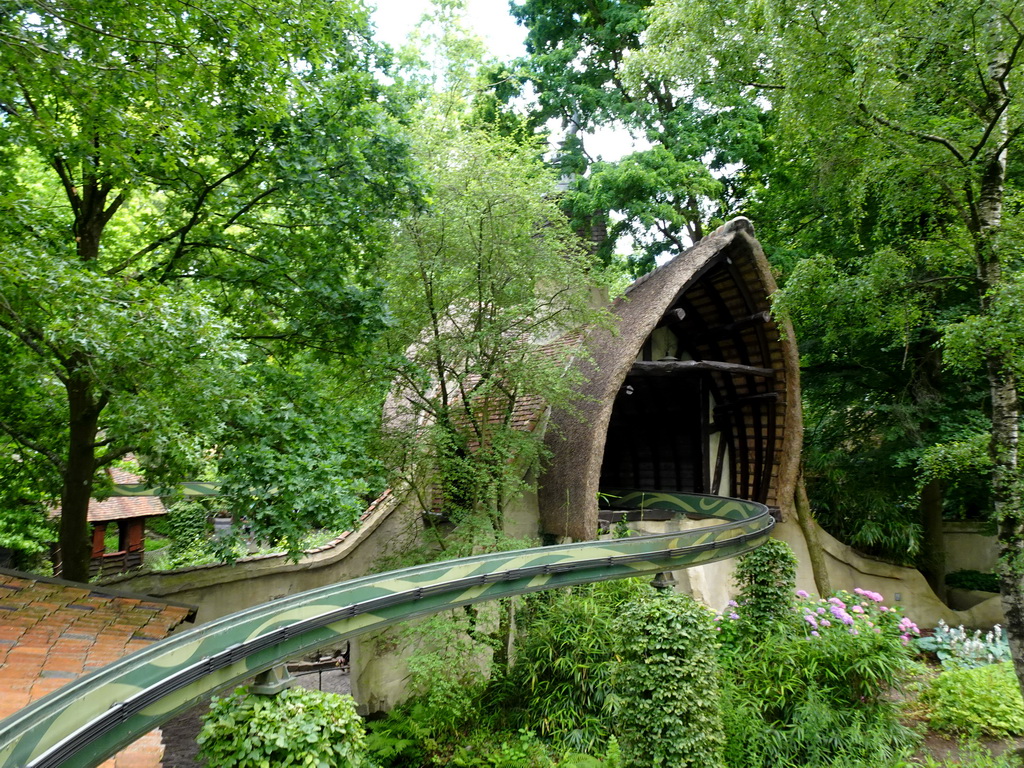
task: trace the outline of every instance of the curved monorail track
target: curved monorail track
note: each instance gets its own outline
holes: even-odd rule
[[[765,505],[731,498],[662,492],[613,491],[604,496],[612,508],[604,518],[708,519],[712,524],[693,529],[488,554],[391,571],[323,587],[256,606],[176,634],[72,682],[0,722],[0,766],[6,768],[93,767],[150,730],[223,689],[310,651],[412,618],[478,602],[553,588],[651,574],[695,566],[737,556],[762,544],[775,524]]]

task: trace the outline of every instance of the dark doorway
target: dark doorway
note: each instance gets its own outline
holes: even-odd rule
[[[696,374],[683,376],[628,376],[617,395],[610,420],[601,473],[600,487],[699,493],[707,493],[705,464],[708,401],[705,376]]]

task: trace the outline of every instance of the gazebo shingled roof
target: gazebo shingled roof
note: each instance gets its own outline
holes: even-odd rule
[[[113,521],[141,517],[149,517],[165,515],[168,511],[158,496],[111,496],[102,501],[90,499],[87,518],[90,523]],[[111,480],[115,484],[138,484],[142,482],[142,478],[123,469],[113,467],[108,470]]]
[[[791,329],[771,316],[769,297],[777,289],[768,264],[748,219],[737,217],[694,246],[636,282],[611,307],[618,320],[616,331],[596,329],[585,338],[589,359],[582,356],[575,362],[585,377],[574,413],[553,412],[546,436],[553,457],[540,482],[541,526],[546,533],[578,540],[592,539],[597,533],[597,503],[613,412],[627,381],[652,382],[637,361],[650,359],[650,336],[659,327],[670,326],[680,350],[691,361],[680,367],[700,371],[716,405],[713,413],[698,417],[720,431],[729,448],[729,487],[716,487],[706,470],[670,479],[674,484],[689,483],[686,489],[755,500],[786,510],[790,507],[797,474],[801,432],[798,365]],[[672,402],[663,385],[657,385],[663,402]],[[633,438],[643,440],[642,430]],[[623,450],[611,444],[609,451]]]

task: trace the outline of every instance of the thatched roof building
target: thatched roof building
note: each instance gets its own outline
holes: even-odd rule
[[[801,437],[797,355],[790,335],[770,314],[769,297],[776,287],[763,252],[747,219],[738,217],[684,253],[634,283],[611,309],[618,319],[616,331],[596,330],[585,339],[590,358],[577,361],[585,380],[574,413],[553,412],[546,435],[553,457],[540,482],[541,525],[544,533],[581,540],[597,534],[598,493],[605,488],[705,493],[749,499],[787,510],[792,501]]]

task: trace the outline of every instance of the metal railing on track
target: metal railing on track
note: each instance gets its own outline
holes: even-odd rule
[[[660,573],[734,557],[761,545],[775,524],[765,505],[736,499],[688,494],[617,491],[605,496],[619,515],[665,519],[684,516],[724,521],[694,529],[487,554],[387,572],[315,589],[250,608],[164,639],[62,687],[0,723],[0,765],[4,768],[94,767],[137,738],[219,691],[302,654],[406,620],[478,602],[558,587]]]

